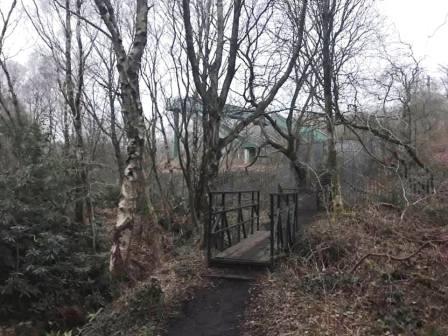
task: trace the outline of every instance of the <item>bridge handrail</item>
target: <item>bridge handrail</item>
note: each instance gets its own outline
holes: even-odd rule
[[[298,191],[290,193],[291,192],[284,193],[280,192],[278,193],[270,193],[270,211],[271,245],[271,260],[273,263],[274,256],[280,253],[288,252],[291,247],[295,244],[298,230]]]
[[[260,192],[257,190],[240,190],[238,191],[213,191],[209,193],[209,206],[207,230],[207,253],[210,260],[212,254],[212,244],[218,250],[234,245],[234,243],[241,241],[241,236],[246,239],[248,234],[252,234],[259,230],[260,222]],[[236,212],[236,223],[229,224],[229,219],[227,213]],[[231,200],[230,208],[225,208]],[[251,224],[249,228],[245,228],[247,223]],[[244,214],[250,218],[244,219]]]

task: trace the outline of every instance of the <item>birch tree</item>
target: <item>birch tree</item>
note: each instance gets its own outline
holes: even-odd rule
[[[145,128],[139,83],[139,74],[141,67],[141,61],[147,41],[148,15],[148,0],[135,0],[135,26],[131,44],[127,52],[124,44],[122,35],[117,22],[117,18],[112,3],[108,0],[95,0],[96,6],[109,34],[116,57],[119,80],[122,112],[124,119],[127,138],[127,154],[118,209],[117,219],[114,231],[110,260],[110,271],[114,274],[126,272],[131,253],[132,233],[138,214],[138,207],[143,205],[144,183],[142,167],[144,150]]]

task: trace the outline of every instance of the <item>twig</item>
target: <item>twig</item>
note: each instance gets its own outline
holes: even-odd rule
[[[434,243],[444,243],[448,242],[448,240],[440,240],[436,241],[429,241],[420,246],[416,251],[411,254],[407,256],[401,257],[393,256],[389,254],[383,253],[369,253],[362,257],[353,267],[349,273],[353,273],[363,262],[365,260],[370,257],[384,257],[391,260],[396,261],[404,261],[409,259],[415,256],[419,253],[424,249],[430,246]]]
[[[89,25],[101,32],[103,34],[110,39],[112,39],[112,36],[98,25],[94,23],[85,17],[66,7],[62,4],[59,1],[55,0],[55,3],[60,7],[65,10],[67,10],[71,13],[70,14],[74,15],[85,22]]]
[[[398,211],[402,211],[402,208],[396,205],[390,203],[384,202],[377,202],[379,203],[375,203],[374,205],[390,208]]]
[[[400,218],[400,224],[402,223],[406,214],[407,210],[411,207],[416,205],[423,201],[424,201],[433,196],[433,194],[430,194],[426,196],[422,198],[421,198],[414,202],[408,205],[402,212]]]

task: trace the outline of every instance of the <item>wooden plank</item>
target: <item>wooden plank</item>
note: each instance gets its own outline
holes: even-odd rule
[[[216,255],[213,259],[217,260],[222,259],[230,259],[251,261],[258,262],[269,262],[270,258],[269,241],[270,243],[270,231],[258,231],[251,235],[247,238],[225,250]]]
[[[272,265],[271,264],[271,259],[255,260],[238,259],[232,258],[218,258],[214,257],[209,260],[209,264],[213,266],[230,266],[228,267],[235,265],[241,266],[258,267],[263,266],[263,267]]]
[[[256,277],[252,277],[244,275],[237,274],[217,273],[210,273],[208,274],[204,274],[203,276],[205,277],[221,279],[235,280],[248,281],[254,281]]]
[[[251,235],[247,238],[223,251],[216,256],[221,257],[227,258],[232,257],[238,257],[250,250],[255,249],[262,243],[271,236],[269,231],[258,231]]]

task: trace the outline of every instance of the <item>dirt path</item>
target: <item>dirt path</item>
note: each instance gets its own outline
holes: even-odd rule
[[[186,303],[179,317],[170,323],[168,330],[167,336],[240,336],[240,326],[249,294],[250,282],[238,280],[217,279],[212,281],[210,286],[199,292],[194,299]]]
[[[185,303],[181,312],[180,316],[170,322],[166,336],[240,336],[240,326],[243,319],[247,301],[250,295],[249,290],[253,283],[252,281],[225,279],[214,279],[208,287],[200,290],[192,300]],[[300,211],[298,219],[299,223],[305,227],[311,222],[316,214],[316,210],[310,210],[306,211]],[[234,268],[227,273],[234,273],[254,279],[264,271],[258,270],[245,269],[238,270]]]

